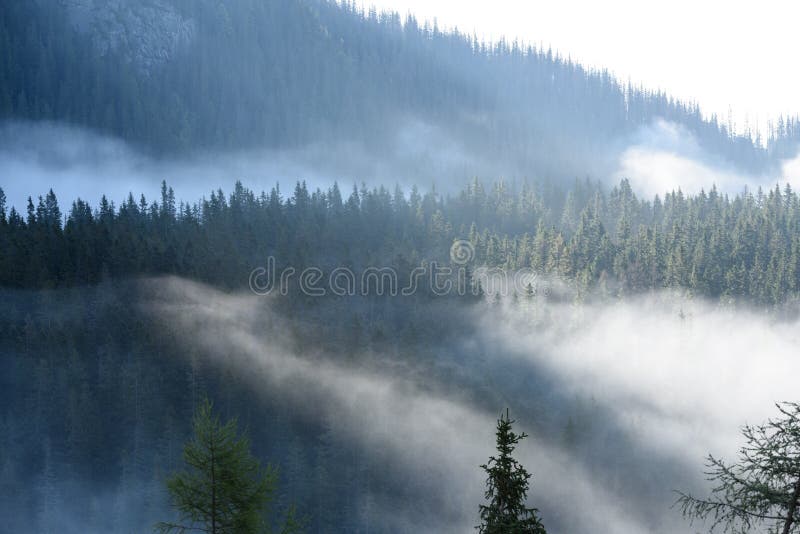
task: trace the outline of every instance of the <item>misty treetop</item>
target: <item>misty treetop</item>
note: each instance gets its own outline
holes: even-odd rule
[[[612,297],[666,288],[726,301],[746,300],[773,306],[795,299],[800,288],[800,197],[789,187],[742,193],[730,198],[714,189],[691,196],[678,191],[646,201],[637,197],[626,180],[608,192],[598,185],[577,180],[566,196],[544,186],[513,186],[501,181],[487,186],[476,180],[455,196],[428,191],[356,187],[347,195],[337,186],[311,191],[301,182],[286,199],[277,187],[257,195],[238,182],[230,195],[216,190],[198,204],[176,204],[174,191],[164,183],[159,202],[131,195],[118,206],[104,198],[96,209],[77,199],[64,215],[53,192],[28,203],[26,214],[6,210],[0,198],[0,285],[21,288],[56,287],[95,283],[104,278],[176,273],[225,287],[246,287],[250,272],[272,255],[280,266],[334,268],[394,267],[403,274],[424,261],[449,261],[449,249],[455,239],[468,239],[475,248],[474,265],[515,269],[526,268],[566,280],[580,297],[594,290]]]
[[[512,427],[515,421],[510,419],[508,411],[497,420],[496,435],[497,456],[490,457],[488,463],[481,466],[487,475],[485,495],[487,503],[479,505],[481,524],[476,528],[482,534],[547,534],[540,520],[538,510],[527,505],[527,498],[531,475],[512,455],[519,443],[528,436],[524,433],[516,434]]]
[[[516,42],[487,43],[456,31],[447,32],[396,13],[364,12],[353,3],[322,0],[157,0],[135,4],[108,2],[87,11],[80,2],[4,1],[0,24],[0,118],[61,121],[113,135],[160,153],[204,148],[293,147],[316,141],[350,138],[374,147],[391,136],[403,119],[413,118],[434,124],[460,140],[467,152],[488,154],[528,169],[555,173],[586,172],[569,167],[574,161],[589,161],[610,148],[610,141],[629,137],[660,118],[683,126],[709,152],[752,172],[763,171],[779,159],[793,156],[800,133],[796,119],[780,118],[766,143],[749,132],[739,136],[716,118],[705,119],[697,105],[621,83],[604,71],[590,71],[547,50]]]

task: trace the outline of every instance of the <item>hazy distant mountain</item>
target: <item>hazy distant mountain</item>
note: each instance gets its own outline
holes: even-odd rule
[[[708,154],[748,172],[761,172],[794,149],[798,135],[795,121],[781,122],[767,148],[749,136],[731,136],[725,125],[703,119],[697,107],[621,84],[605,72],[590,72],[547,51],[505,42],[486,44],[468,36],[443,32],[395,14],[362,13],[354,7],[321,0],[141,0],[132,3],[119,0],[4,0],[0,16],[0,118],[64,121],[110,133],[160,154],[207,148],[298,147],[313,142],[348,139],[378,151],[405,124],[418,124],[444,132],[464,154],[489,154],[507,167],[535,174],[585,175],[590,160],[595,169],[642,127],[661,117],[688,130]]]

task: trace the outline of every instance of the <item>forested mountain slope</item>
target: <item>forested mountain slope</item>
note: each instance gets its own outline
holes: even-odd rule
[[[4,0],[0,18],[0,118],[64,121],[112,134],[161,154],[205,148],[292,147],[333,139],[351,139],[377,150],[400,129],[420,122],[443,130],[465,154],[486,154],[533,175],[540,172],[571,177],[592,172],[607,154],[643,126],[661,118],[686,128],[711,155],[750,172],[762,172],[782,157],[793,156],[798,133],[795,120],[779,121],[765,149],[758,139],[732,134],[725,125],[703,119],[697,106],[675,101],[667,96],[624,85],[605,72],[593,72],[544,50],[504,41],[487,44],[464,34],[444,32],[397,14],[377,14],[323,0],[150,0],[136,3],[88,0]]]

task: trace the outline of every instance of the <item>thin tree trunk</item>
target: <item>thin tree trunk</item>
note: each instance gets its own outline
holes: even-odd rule
[[[216,534],[217,530],[216,529],[216,491],[215,468],[215,461],[214,448],[213,443],[210,448],[211,456],[211,530],[211,534]]]
[[[792,495],[792,499],[789,505],[787,512],[787,516],[782,533],[783,534],[790,534],[791,528],[794,522],[794,517],[798,502],[798,498],[800,498],[800,476],[795,483],[794,490]]]

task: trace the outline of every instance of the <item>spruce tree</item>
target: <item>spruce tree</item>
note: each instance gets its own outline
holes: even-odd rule
[[[487,464],[481,466],[487,475],[485,496],[489,504],[480,505],[481,524],[476,528],[483,534],[542,534],[546,532],[538,516],[538,509],[528,508],[526,503],[531,475],[525,469],[512,455],[518,443],[527,436],[525,433],[517,434],[513,432],[512,426],[515,421],[510,419],[507,409],[505,416],[501,415],[497,423],[496,437],[498,456],[492,456]]]

